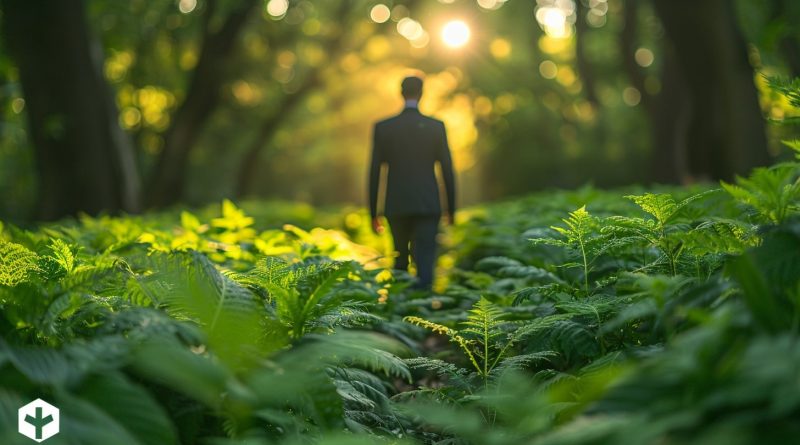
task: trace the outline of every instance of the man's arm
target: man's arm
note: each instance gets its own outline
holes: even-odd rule
[[[380,134],[378,124],[373,129],[373,138],[371,162],[369,174],[369,182],[368,186],[369,192],[369,207],[371,216],[374,222],[377,218],[378,194],[380,179],[381,167],[385,160],[383,152],[382,139]]]
[[[441,141],[437,158],[440,164],[442,174],[446,191],[447,207],[447,211],[451,224],[455,215],[456,207],[455,200],[456,196],[454,172],[453,171],[452,160],[444,124],[442,124]]]

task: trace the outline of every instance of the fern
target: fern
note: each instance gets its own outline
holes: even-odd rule
[[[567,248],[576,252],[580,257],[580,265],[583,269],[583,290],[587,296],[589,292],[589,273],[591,264],[599,253],[599,248],[603,241],[602,237],[599,232],[598,220],[586,210],[586,205],[578,209],[569,213],[569,217],[562,220],[566,227],[553,226],[552,229],[562,235],[563,239],[549,238],[532,238],[531,241],[535,244],[544,244]]]
[[[670,194],[659,194],[629,195],[624,197],[635,202],[640,208],[652,217],[646,218],[619,216],[613,216],[605,219],[606,224],[602,231],[609,237],[610,241],[603,249],[608,251],[637,245],[651,246],[657,248],[661,256],[646,266],[651,268],[664,264],[671,275],[677,275],[679,263],[686,247],[684,234],[689,231],[689,227],[677,221],[682,212],[692,203],[716,192],[714,189],[705,192],[693,195],[678,202]]]
[[[52,252],[52,256],[54,259],[62,268],[67,275],[73,271],[75,264],[75,258],[73,253],[69,246],[65,242],[60,239],[55,238],[51,240],[49,248]]]
[[[38,255],[19,244],[5,241],[0,238],[0,285],[7,286],[15,286],[21,283],[28,281],[31,275],[39,270],[38,263]]]
[[[479,374],[485,377],[489,375],[489,371],[496,366],[497,362],[504,357],[505,348],[493,358],[490,355],[490,350],[495,347],[498,338],[505,333],[499,329],[503,313],[490,302],[483,297],[472,308],[461,332],[466,336],[471,336],[477,339],[477,343],[483,347],[477,350],[477,354],[482,361],[483,367]]]
[[[737,184],[721,183],[722,187],[736,200],[755,210],[759,220],[773,224],[780,224],[786,220],[789,215],[797,212],[800,207],[800,177],[797,166],[792,164],[785,164],[769,168],[756,168],[748,178],[737,177]]]
[[[532,365],[550,361],[559,355],[554,351],[538,351],[532,353],[516,355],[508,357],[503,360],[495,367],[490,372],[491,378],[495,380],[510,372],[520,372],[530,368]]]
[[[424,328],[430,330],[435,333],[447,335],[452,342],[456,343],[467,357],[472,365],[479,374],[483,369],[476,359],[475,355],[472,350],[471,342],[462,336],[456,331],[445,326],[428,321],[419,317],[412,316],[408,316],[403,318],[404,321]]]
[[[343,300],[338,288],[354,269],[353,263],[328,261],[317,264],[311,261],[298,263],[293,265],[276,258],[266,258],[258,262],[256,267],[251,273],[233,275],[234,279],[253,288],[264,290],[275,307],[278,318],[289,330],[290,335],[295,339],[300,339],[306,334],[322,327],[351,326],[377,321],[377,318],[363,311],[362,304]]]
[[[525,336],[517,334],[524,328],[512,330],[509,324],[504,321],[505,314],[495,305],[486,299],[482,297],[471,309],[467,318],[462,324],[463,329],[457,330],[416,317],[404,317],[405,321],[449,337],[451,341],[459,345],[461,350],[466,356],[482,383],[483,387],[487,389],[495,368],[508,369],[521,366],[527,362],[523,359],[516,359],[511,354],[511,350],[515,343]],[[459,381],[465,381],[463,374],[444,364],[436,361],[411,362],[418,366],[440,373],[444,372],[451,377]],[[512,362],[504,363],[508,360]]]

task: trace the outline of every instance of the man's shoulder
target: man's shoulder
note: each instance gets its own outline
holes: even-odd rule
[[[382,127],[390,124],[397,119],[398,116],[392,116],[376,121],[374,125],[376,127]]]
[[[381,128],[392,127],[398,125],[404,125],[401,123],[408,120],[406,119],[411,119],[420,120],[431,124],[434,126],[438,126],[444,128],[444,122],[436,118],[419,113],[409,114],[402,113],[377,121],[374,125],[376,129]]]
[[[434,124],[444,126],[444,122],[438,119],[431,116],[420,114],[421,118],[425,120]]]

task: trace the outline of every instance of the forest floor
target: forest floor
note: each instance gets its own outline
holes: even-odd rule
[[[6,224],[0,232],[0,443],[28,443],[16,430],[16,409],[38,396],[61,408],[61,433],[47,443],[128,444],[212,443],[217,444],[371,443],[508,444],[790,443],[797,436],[800,393],[796,372],[800,369],[800,243],[798,163],[758,170],[737,185],[714,187],[555,191],[464,210],[454,226],[444,230],[435,292],[412,291],[410,274],[390,270],[390,238],[372,234],[366,213],[358,207],[324,212],[302,204],[255,202],[127,217],[86,217],[26,231]]]

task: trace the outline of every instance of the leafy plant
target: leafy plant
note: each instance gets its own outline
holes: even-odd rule
[[[648,263],[644,266],[650,268],[665,265],[669,273],[675,276],[678,272],[678,265],[686,245],[682,237],[688,232],[690,227],[678,220],[682,210],[686,209],[689,204],[706,196],[714,190],[694,195],[677,202],[670,194],[660,194],[628,195],[624,197],[633,201],[651,217],[647,218],[622,216],[612,216],[605,219],[602,231],[611,238],[605,249],[615,249],[634,245],[651,246],[656,248],[661,255],[653,261]]]
[[[756,168],[748,178],[737,177],[737,184],[722,183],[722,187],[736,200],[753,209],[761,222],[773,224],[781,224],[792,214],[800,210],[800,171],[795,165],[787,164],[766,168]]]
[[[569,249],[579,256],[580,263],[571,263],[562,265],[562,267],[578,266],[583,268],[583,290],[586,295],[590,293],[589,282],[589,274],[591,265],[600,253],[604,239],[600,233],[597,219],[586,210],[586,205],[569,213],[569,217],[562,220],[566,227],[552,226],[552,228],[564,238],[532,238],[531,241],[535,244],[545,244]]]
[[[521,336],[515,335],[513,327],[503,321],[504,315],[502,311],[487,299],[481,298],[470,310],[466,320],[462,324],[462,328],[457,330],[413,316],[403,318],[407,322],[446,336],[459,347],[484,387],[488,387],[490,379],[509,370],[522,367],[527,363],[552,357],[552,353],[545,352],[523,356],[512,354],[511,348]],[[418,360],[411,362],[413,366],[427,368],[456,378],[464,382],[463,378],[469,376],[458,369],[437,361]]]

